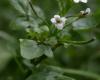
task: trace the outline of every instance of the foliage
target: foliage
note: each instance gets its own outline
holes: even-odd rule
[[[99,29],[100,21],[99,16],[100,18],[100,9],[99,11],[100,4],[99,6],[100,1],[98,0],[89,0],[87,4],[83,3],[74,3],[73,0],[31,0],[2,0],[4,1],[0,1],[0,8],[1,11],[0,16],[0,30],[1,28],[0,35],[0,80],[100,80],[100,68],[99,70],[100,64],[100,53],[99,49],[100,33]],[[55,14],[66,17],[67,19],[63,29],[62,30],[58,30],[55,25],[53,25],[50,21],[50,20]],[[85,14],[83,16],[80,11],[84,10],[88,7],[91,8],[91,12],[89,15]]]

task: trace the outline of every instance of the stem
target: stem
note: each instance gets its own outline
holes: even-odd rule
[[[62,43],[67,43],[80,45],[85,44],[87,44],[94,41],[96,39],[93,38],[87,41],[62,41],[64,42],[60,41],[59,42],[59,43],[52,47],[53,52],[57,47],[58,47],[62,45],[64,44]]]
[[[26,20],[29,21],[30,20],[29,11],[29,4],[27,4],[26,11]],[[27,0],[27,2],[28,2],[28,1]]]
[[[34,8],[32,4],[31,0],[29,0],[29,4],[34,14],[39,18],[40,18]]]
[[[87,44],[92,42],[96,39],[94,38],[91,39],[86,41],[59,41],[62,42],[74,44],[79,44],[77,45],[82,44]]]
[[[19,68],[22,73],[25,73],[23,68],[21,64],[18,60],[16,56],[14,55],[13,54],[14,58],[14,59],[17,64]]]
[[[31,0],[28,1],[31,8],[36,17],[37,17],[44,22],[45,22],[46,26],[47,25],[49,24],[43,19],[39,16],[38,15],[33,6]]]
[[[61,1],[63,0],[57,0],[60,12],[62,14],[63,9],[62,2]]]
[[[53,66],[49,66],[50,68],[56,71],[67,73],[79,75],[84,76],[90,78],[92,78],[96,80],[100,80],[100,75],[97,74],[84,71],[71,69],[63,69],[59,67]]]
[[[17,59],[15,60],[21,72],[24,73],[24,70],[22,66],[18,60]]]
[[[69,15],[71,16],[65,16],[66,18],[75,17],[79,17],[77,16]]]

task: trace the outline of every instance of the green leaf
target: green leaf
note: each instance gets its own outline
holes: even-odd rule
[[[22,57],[28,59],[32,59],[37,58],[43,55],[43,53],[41,53],[41,49],[40,48],[37,44],[36,41],[25,39],[20,39],[20,42],[21,54]]]
[[[57,44],[57,40],[56,37],[51,37],[44,42],[50,45],[53,46]]]
[[[44,32],[49,32],[49,30],[48,26],[44,25],[39,28]]]
[[[10,0],[10,1],[12,5],[13,7],[14,5],[14,8],[22,14],[26,15],[27,17],[27,15],[33,17],[34,15],[33,16],[34,12],[33,14],[31,7],[30,8],[28,0]],[[39,10],[35,10],[39,12],[41,10],[37,9]],[[36,7],[35,7],[36,9],[38,8]]]
[[[45,19],[45,16],[41,8],[37,6],[34,6],[34,9],[39,17],[43,19]]]
[[[45,55],[50,58],[52,58],[54,56],[52,50],[50,46],[40,45],[40,46],[43,51],[44,55]]]
[[[52,68],[50,69],[60,72],[70,74],[75,74],[76,75],[83,76],[83,79],[84,80],[86,80],[84,78],[89,77],[87,78],[91,78],[87,80],[89,80],[93,79],[94,80],[99,80],[100,78],[100,76],[98,74],[86,71],[79,70],[69,69],[65,69],[54,66],[48,66]]]
[[[64,76],[62,74],[55,71],[49,71],[43,70],[45,71],[37,72],[33,74],[28,78],[25,80],[76,80],[70,77]]]
[[[49,46],[45,46],[44,54],[49,57],[53,57],[53,53],[51,48]]]
[[[15,37],[13,37],[7,33],[6,32],[0,31],[0,72],[4,71],[4,70],[6,67],[8,63],[9,65],[9,61],[10,62],[12,58],[16,56],[16,50],[18,46],[17,44],[17,40],[15,39],[13,38]],[[1,78],[1,77],[0,76],[0,78]]]
[[[24,59],[23,62],[28,68],[33,68],[34,65],[31,63],[31,60]]]
[[[13,5],[15,9],[19,11],[20,13],[25,14],[25,5],[27,4],[27,0],[10,0],[11,4]]]
[[[68,30],[71,30],[68,28],[72,27],[70,26],[68,27],[67,27],[61,31],[58,35],[60,41],[70,40],[71,39],[71,35]]]
[[[52,71],[50,72],[49,72],[47,77],[46,80],[76,80],[70,77],[66,76],[65,76],[60,73],[59,73]]]
[[[12,21],[10,25],[11,29],[16,30],[22,30],[20,29],[24,30],[28,28],[29,27],[31,27],[31,30],[37,33],[41,33],[42,31],[39,27],[39,23],[41,23],[37,21],[39,20],[32,19],[29,21],[26,20],[26,18],[19,18],[14,21]]]
[[[81,19],[74,22],[73,22],[72,26],[73,24],[73,29],[76,30],[85,30],[90,29],[96,26],[96,22],[91,18],[83,18]]]
[[[77,20],[79,18],[77,17],[72,16],[74,17],[68,17],[67,15],[68,18],[66,22],[66,25],[65,26],[70,24]]]

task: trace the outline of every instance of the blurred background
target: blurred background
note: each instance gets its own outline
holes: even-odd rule
[[[8,0],[0,0],[0,80],[21,80],[21,78],[22,74],[21,74],[17,65],[14,58],[15,58],[16,54],[20,55],[19,54],[19,43],[18,39],[21,38],[23,38],[25,35],[25,30],[24,30],[17,25],[17,27],[13,26],[10,25],[15,23],[12,22],[15,21],[17,17],[19,14],[10,3],[10,1]],[[93,34],[96,38],[97,39],[93,42],[87,45],[75,46],[72,45],[67,48],[67,49],[63,47],[59,47],[55,52],[56,61],[59,62],[60,66],[67,68],[78,69],[84,70],[85,71],[89,71],[94,73],[100,74],[100,0],[89,0],[88,4],[84,7],[90,7],[92,11],[93,15],[94,20],[95,18],[96,25],[94,29],[93,27]],[[58,10],[58,5],[56,0],[33,0],[33,4],[38,6],[42,9],[45,14],[45,16],[49,23],[50,18],[55,14],[56,14],[59,9]],[[69,14],[73,12],[73,14],[78,12],[80,9],[79,5],[74,5],[72,8],[68,3],[67,4],[68,0],[65,0],[65,3],[67,3],[66,10],[69,12],[65,14]],[[51,63],[48,64],[56,64],[51,62]],[[69,9],[70,7],[71,7],[71,9]],[[71,10],[74,9],[74,11]],[[83,31],[82,35],[84,33]],[[63,50],[63,55],[62,53]],[[76,32],[75,34],[77,34]],[[78,37],[77,35],[76,37]],[[81,80],[80,78],[79,80]],[[19,60],[20,62],[20,59]]]

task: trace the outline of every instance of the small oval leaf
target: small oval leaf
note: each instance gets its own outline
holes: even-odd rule
[[[37,58],[43,55],[43,53],[41,53],[41,49],[40,48],[37,44],[36,41],[25,39],[22,40],[22,38],[20,42],[21,52],[21,56],[24,58],[28,59],[32,59]]]

